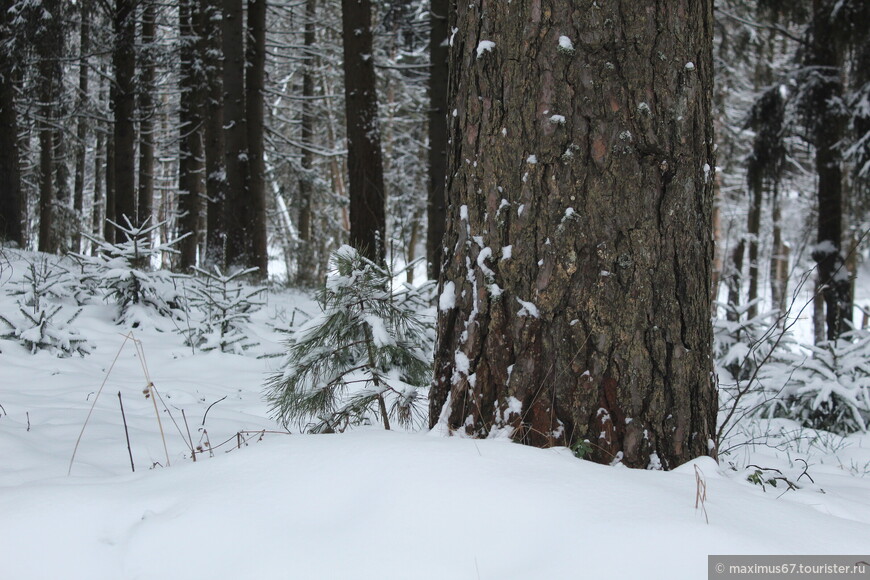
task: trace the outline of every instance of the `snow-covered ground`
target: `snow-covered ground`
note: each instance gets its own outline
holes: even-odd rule
[[[532,449],[501,440],[476,441],[432,433],[386,432],[374,426],[336,435],[287,435],[269,418],[261,385],[280,359],[257,357],[282,350],[275,322],[287,326],[296,308],[313,314],[317,306],[303,293],[270,294],[267,305],[254,316],[253,333],[260,343],[246,355],[192,352],[171,324],[161,320],[134,332],[112,324],[113,306],[97,303],[87,305],[74,324],[94,348],[87,357],[58,358],[44,351],[33,354],[16,342],[0,339],[0,578],[13,580],[186,579],[385,579],[706,578],[707,554],[867,554],[870,550],[870,434],[842,438],[804,430],[783,419],[742,425],[740,438],[756,437],[756,445],[742,445],[736,436],[724,446],[737,446],[718,465],[704,457],[669,473],[600,466],[576,459],[568,449]],[[19,254],[8,253],[0,281],[0,314],[15,309],[15,299],[4,292],[24,269]],[[135,472],[131,468],[118,393],[124,406]],[[150,380],[159,394],[156,419],[154,399],[143,394]],[[696,507],[700,487],[706,486],[706,500]],[[192,462],[190,445],[204,449]]]

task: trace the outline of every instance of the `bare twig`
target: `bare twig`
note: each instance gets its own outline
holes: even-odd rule
[[[797,481],[800,481],[800,478],[804,476],[805,474],[811,482],[811,483],[815,483],[812,477],[809,475],[808,470],[808,463],[804,459],[798,458],[796,460],[801,462],[804,464],[804,468],[802,473],[797,477]]]
[[[120,408],[124,427],[127,446],[129,457],[130,459],[132,472],[135,472],[135,468],[132,454],[129,434],[128,427],[123,405],[121,392],[119,390],[118,395]]]
[[[206,422],[206,418],[208,413],[213,406],[227,398],[226,394],[225,396],[217,400],[208,406],[203,416],[203,419],[201,424],[204,426]]]
[[[193,444],[192,437],[190,432],[188,423],[184,409],[181,409],[182,416],[184,424],[186,429],[193,462],[196,462],[196,451]]]
[[[128,333],[127,335],[123,335],[124,339],[109,368],[99,388],[87,415],[77,439],[70,461],[68,471],[68,476],[70,475],[75,456],[83,435],[85,429],[93,412],[97,401],[125,345],[132,337],[132,333]]]

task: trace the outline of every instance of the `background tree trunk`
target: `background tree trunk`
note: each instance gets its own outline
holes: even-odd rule
[[[89,92],[89,54],[91,49],[90,44],[90,4],[84,1],[80,6],[79,57],[79,79],[77,100],[78,104],[78,118],[76,126],[76,156],[73,206],[79,226],[74,233],[72,248],[75,252],[81,252],[81,232],[87,222],[84,215],[84,190],[87,167],[88,112]]]
[[[764,185],[763,174],[760,167],[755,167],[750,159],[748,175],[748,184],[750,204],[747,220],[748,252],[748,263],[747,320],[755,318],[758,313],[758,303],[757,305],[760,272],[759,263],[759,250],[761,219]]]
[[[4,160],[0,165],[0,240],[15,243],[20,247],[24,247],[24,239],[22,221],[22,199],[19,152],[18,147],[18,127],[17,112],[15,107],[17,74],[11,57],[0,48],[0,102],[0,159]],[[7,1],[0,5],[0,27],[5,28],[6,7]]]
[[[386,216],[384,183],[372,41],[370,0],[342,0],[343,60],[345,83],[345,104],[347,127],[350,216],[350,244],[370,259],[383,263],[386,253]]]
[[[429,90],[430,106],[428,119],[429,123],[429,150],[428,161],[429,169],[427,225],[427,251],[428,273],[430,279],[438,280],[441,270],[443,239],[446,225],[445,184],[447,173],[447,105],[448,83],[448,18],[449,4],[448,0],[432,0],[430,8],[430,42],[429,46],[430,64]]]
[[[37,16],[35,42],[38,61],[38,89],[39,98],[37,127],[40,148],[39,161],[39,214],[40,220],[38,249],[42,252],[56,253],[60,250],[66,228],[56,220],[60,212],[59,202],[61,189],[56,178],[56,170],[63,161],[57,150],[61,137],[58,127],[62,107],[61,100],[63,72],[61,62],[64,45],[62,3],[58,0],[49,0],[43,3],[41,13]]]
[[[226,244],[226,264],[232,268],[242,268],[248,266],[251,255],[250,233],[246,229],[249,222],[250,209],[247,199],[247,168],[248,154],[246,140],[245,92],[244,87],[245,53],[245,30],[242,0],[224,0],[223,27],[223,43],[224,65],[223,70],[224,92],[224,116],[226,157],[227,193],[225,212]]]
[[[205,146],[207,214],[206,264],[210,267],[214,265],[224,269],[225,217],[227,192],[226,159],[223,96],[223,64],[221,56],[223,50],[222,13],[220,0],[200,0],[202,5],[204,48],[203,61],[206,73],[207,93],[206,97]]]
[[[138,183],[137,216],[138,223],[144,223],[153,215],[154,181],[155,129],[154,117],[156,113],[154,100],[156,67],[155,59],[156,7],[154,0],[148,0],[143,3],[141,34],[142,49],[140,62],[139,107],[140,122]]]
[[[516,441],[542,446],[579,444],[588,457],[600,462],[620,461],[631,467],[671,468],[699,455],[715,454],[716,388],[712,378],[710,306],[713,137],[711,118],[712,60],[712,2],[695,0],[584,2],[559,0],[545,7],[534,0],[485,5],[480,0],[457,4],[451,61],[451,153],[448,157],[448,226],[430,422],[481,437],[505,428]]]
[[[315,79],[314,75],[316,59],[314,52],[316,35],[317,0],[306,0],[304,32],[305,60],[303,72],[301,115],[301,133],[302,149],[301,170],[298,181],[299,195],[298,234],[300,242],[298,249],[297,270],[296,282],[301,286],[314,286],[316,268],[314,263],[312,231],[312,198],[314,194],[314,184],[316,177],[314,170],[314,154],[311,148],[314,144],[314,109]]]
[[[179,27],[181,38],[180,97],[179,124],[180,128],[179,173],[179,192],[180,228],[182,232],[191,234],[179,242],[180,256],[180,267],[185,271],[197,264],[197,251],[200,234],[200,215],[203,211],[204,173],[203,114],[204,81],[202,77],[202,67],[197,49],[200,42],[199,31],[195,28],[197,4],[194,0],[182,0],[179,9]]]
[[[811,256],[818,263],[818,277],[824,299],[828,340],[833,340],[850,328],[852,317],[851,285],[841,249],[842,243],[844,200],[843,201],[840,143],[844,134],[845,124],[842,111],[837,103],[842,104],[842,85],[840,75],[842,63],[836,31],[832,29],[831,7],[820,0],[813,0],[813,17],[806,59],[811,93],[812,139],[815,150],[815,166],[818,177],[817,195],[818,199],[818,217],[817,244]]]
[[[136,66],[135,45],[136,19],[136,0],[116,0],[114,19],[115,36],[113,50],[113,62],[115,78],[113,85],[113,100],[114,122],[113,150],[114,208],[113,220],[120,225],[125,225],[124,216],[136,225],[135,155],[136,151],[135,113],[135,70]]]
[[[245,228],[246,234],[246,243],[250,244],[246,266],[258,268],[257,277],[264,280],[268,277],[268,248],[266,206],[265,152],[264,145],[264,94],[266,46],[265,47],[267,0],[248,0],[247,28],[248,32],[245,102],[248,160],[247,168],[248,172],[247,189],[248,222]]]

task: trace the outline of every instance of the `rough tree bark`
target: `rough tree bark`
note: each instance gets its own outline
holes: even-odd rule
[[[386,229],[385,196],[374,65],[373,59],[371,13],[372,9],[370,0],[342,0],[343,60],[345,83],[345,106],[347,125],[349,190],[350,210],[350,244],[370,259],[381,262],[385,260]]]
[[[593,461],[669,469],[699,455],[715,455],[716,390],[712,376],[710,306],[713,137],[711,118],[712,62],[712,0],[613,0],[515,0],[509,4],[474,1],[457,4],[451,52],[450,127],[451,149],[448,159],[446,258],[439,309],[434,383],[431,398],[431,425],[482,437],[506,432],[516,441],[541,446],[576,444]]]

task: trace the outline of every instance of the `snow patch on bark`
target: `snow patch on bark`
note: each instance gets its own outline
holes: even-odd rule
[[[448,311],[455,308],[455,284],[452,280],[445,283],[439,298],[439,311]]]
[[[479,42],[476,50],[477,58],[480,59],[485,52],[490,52],[494,49],[496,45],[493,41],[483,40]]]
[[[539,310],[536,305],[530,302],[524,301],[519,298],[515,298],[522,308],[518,311],[517,316],[530,316],[536,318],[540,318]]]

